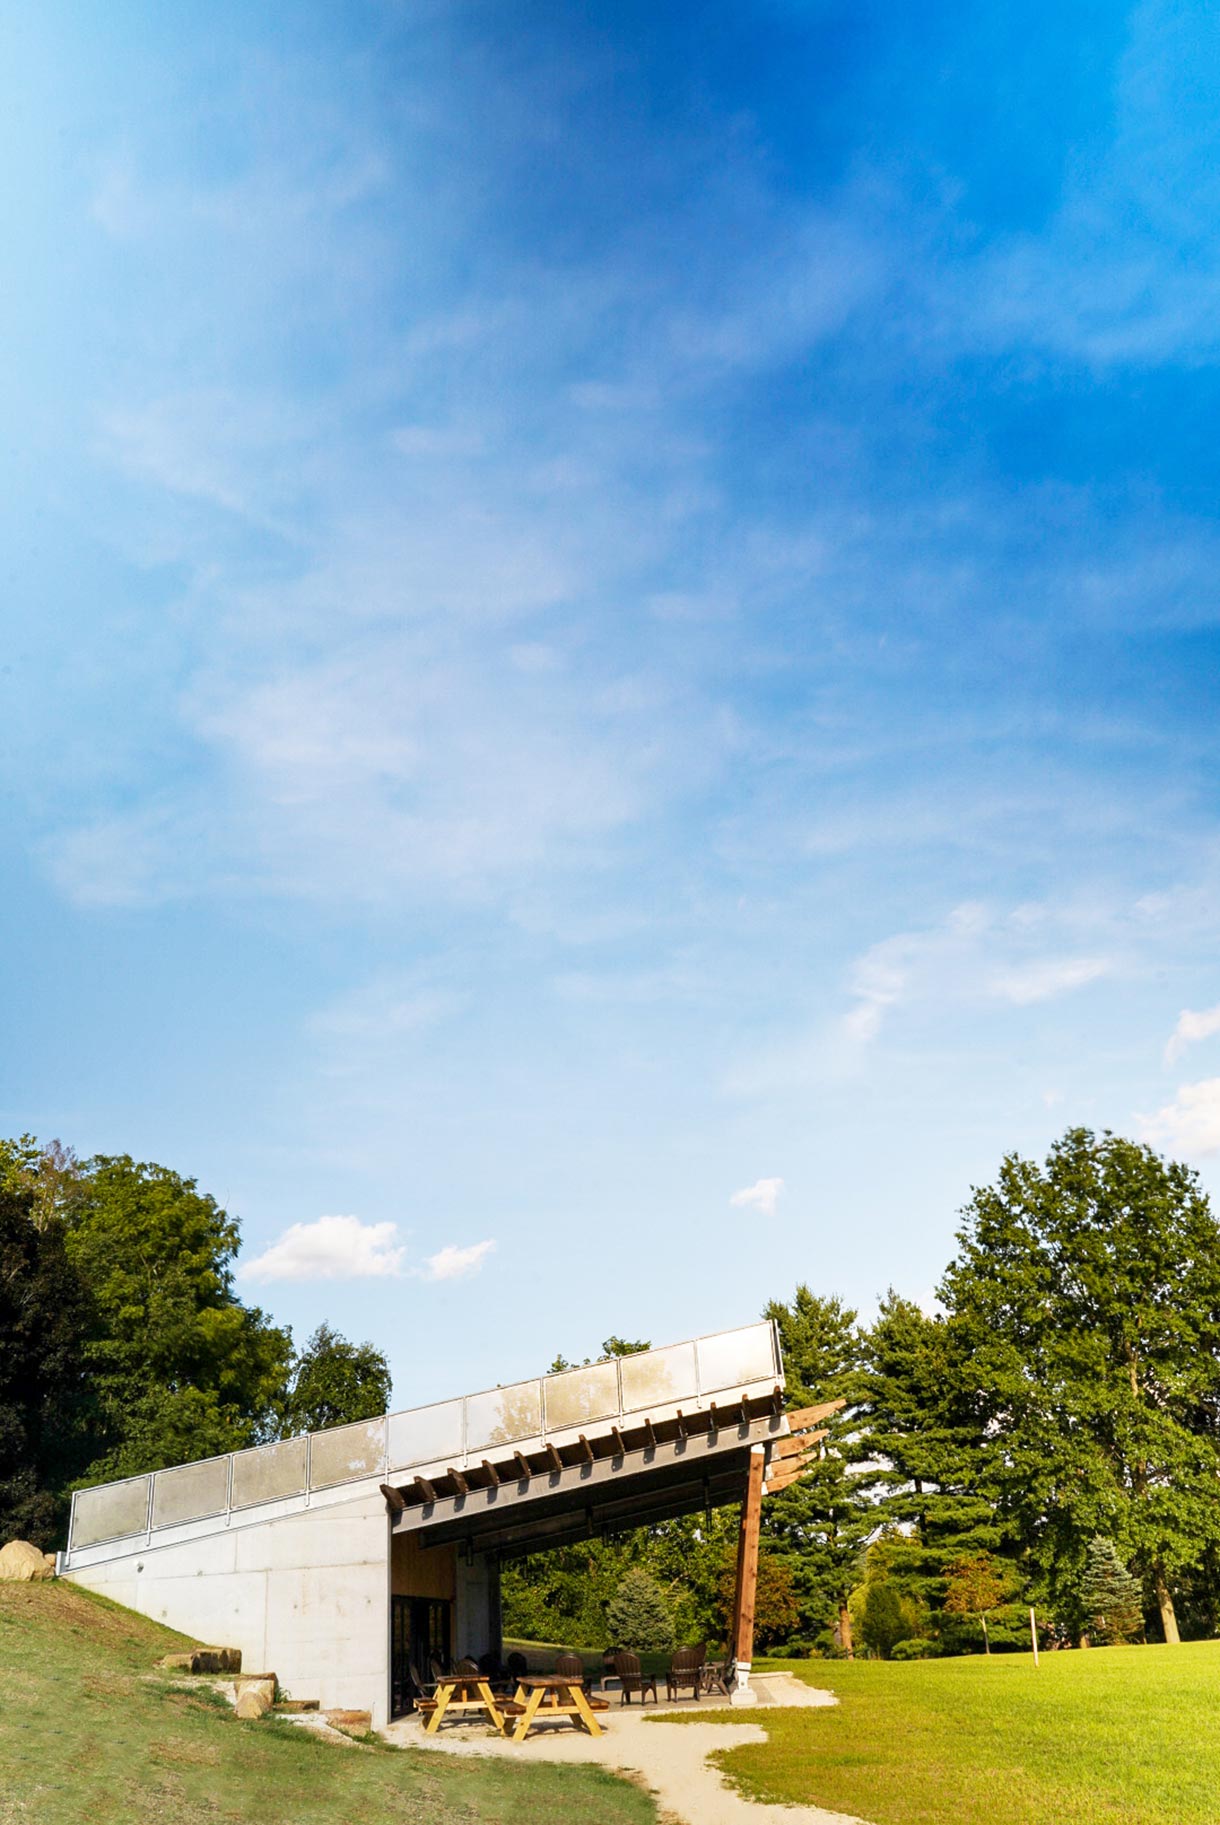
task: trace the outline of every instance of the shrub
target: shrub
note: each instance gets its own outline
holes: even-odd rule
[[[1112,1542],[1098,1535],[1090,1542],[1085,1570],[1079,1591],[1079,1602],[1090,1639],[1098,1644],[1119,1644],[1129,1640],[1141,1631],[1143,1624],[1141,1587],[1135,1578],[1128,1572]]]
[[[907,1661],[938,1656],[940,1649],[934,1641],[920,1637],[913,1637],[896,1642],[890,1652],[890,1658],[895,1661]]]

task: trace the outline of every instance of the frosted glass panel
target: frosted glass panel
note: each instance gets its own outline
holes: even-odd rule
[[[624,1411],[642,1411],[657,1406],[694,1398],[696,1393],[694,1345],[684,1344],[621,1358],[620,1365],[622,1377]]]
[[[444,1460],[451,1463],[462,1451],[462,1401],[454,1400],[424,1408],[391,1415],[388,1422],[389,1463],[390,1469]]]
[[[232,1461],[232,1504],[235,1508],[274,1500],[304,1492],[306,1467],[306,1440],[303,1436],[235,1455]]]
[[[326,1487],[362,1476],[378,1474],[383,1469],[385,1436],[385,1417],[314,1434],[311,1438],[310,1479],[312,1488]]]
[[[154,1481],[152,1520],[154,1528],[224,1513],[227,1503],[229,1458],[194,1463],[158,1473]]]
[[[538,1435],[541,1431],[541,1406],[539,1385],[536,1380],[472,1396],[467,1399],[467,1450],[471,1453]]]
[[[776,1374],[771,1327],[766,1323],[699,1340],[698,1344],[701,1392],[705,1396],[716,1391],[737,1390],[753,1382],[774,1380]]]
[[[149,1478],[144,1476],[80,1492],[76,1498],[71,1541],[72,1547],[81,1547],[107,1540],[145,1531],[147,1522]]]
[[[617,1416],[618,1407],[618,1383],[616,1363],[610,1362],[579,1369],[547,1379],[544,1385],[547,1430],[581,1426],[588,1422]]]

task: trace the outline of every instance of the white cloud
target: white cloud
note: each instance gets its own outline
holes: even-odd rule
[[[396,1244],[396,1225],[392,1222],[366,1224],[354,1215],[326,1215],[313,1222],[292,1224],[276,1241],[241,1270],[241,1277],[253,1281],[285,1280],[289,1281],[342,1280],[398,1276],[406,1249]]]
[[[1143,1138],[1165,1148],[1171,1153],[1202,1155],[1220,1152],[1220,1078],[1212,1078],[1181,1086],[1173,1100],[1150,1117],[1138,1117]]]
[[[495,1248],[495,1242],[489,1239],[464,1247],[448,1245],[427,1259],[427,1278],[436,1281],[453,1279],[466,1276],[478,1271],[486,1258]]]
[[[1087,984],[1109,973],[1113,965],[1105,958],[1065,958],[1044,960],[1016,967],[996,975],[990,983],[992,993],[1017,1005],[1025,1005],[1049,999]]]
[[[1178,1058],[1188,1045],[1211,1037],[1220,1032],[1220,1004],[1207,1010],[1182,1010],[1173,1033],[1165,1048],[1165,1061],[1171,1064]]]
[[[775,1216],[778,1199],[785,1189],[785,1182],[782,1177],[759,1178],[753,1185],[736,1191],[729,1200],[732,1207],[754,1210],[766,1217]]]

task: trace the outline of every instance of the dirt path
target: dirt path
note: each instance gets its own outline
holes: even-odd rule
[[[555,1761],[592,1763],[638,1775],[657,1797],[662,1813],[684,1825],[861,1825],[849,1816],[813,1807],[777,1807],[747,1799],[736,1793],[706,1758],[716,1750],[764,1740],[764,1732],[754,1720],[758,1712],[741,1712],[741,1723],[685,1723],[673,1728],[644,1721],[644,1712],[635,1708],[620,1708],[617,1704],[600,1716],[606,1727],[605,1736],[596,1740],[565,1725],[548,1726],[520,1746],[503,1740],[489,1729],[443,1728],[436,1738],[424,1736],[418,1718],[401,1719],[385,1732],[389,1740],[439,1753],[522,1757]],[[831,1694],[812,1688],[786,1674],[757,1680],[762,1705],[819,1705],[836,1702]],[[681,1708],[684,1716],[691,1714],[689,1705]]]

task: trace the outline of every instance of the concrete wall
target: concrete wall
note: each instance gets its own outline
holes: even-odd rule
[[[387,1722],[388,1680],[389,1536],[384,1498],[376,1493],[167,1546],[154,1545],[69,1573],[72,1580],[207,1644],[240,1646],[246,1671],[273,1671],[295,1698],[317,1698],[324,1707],[370,1709],[375,1728]]]
[[[490,1649],[499,1650],[498,1627],[498,1568],[484,1555],[475,1555],[471,1564],[466,1564],[459,1554],[455,1568],[456,1588],[454,1658],[470,1655],[477,1659]]]

